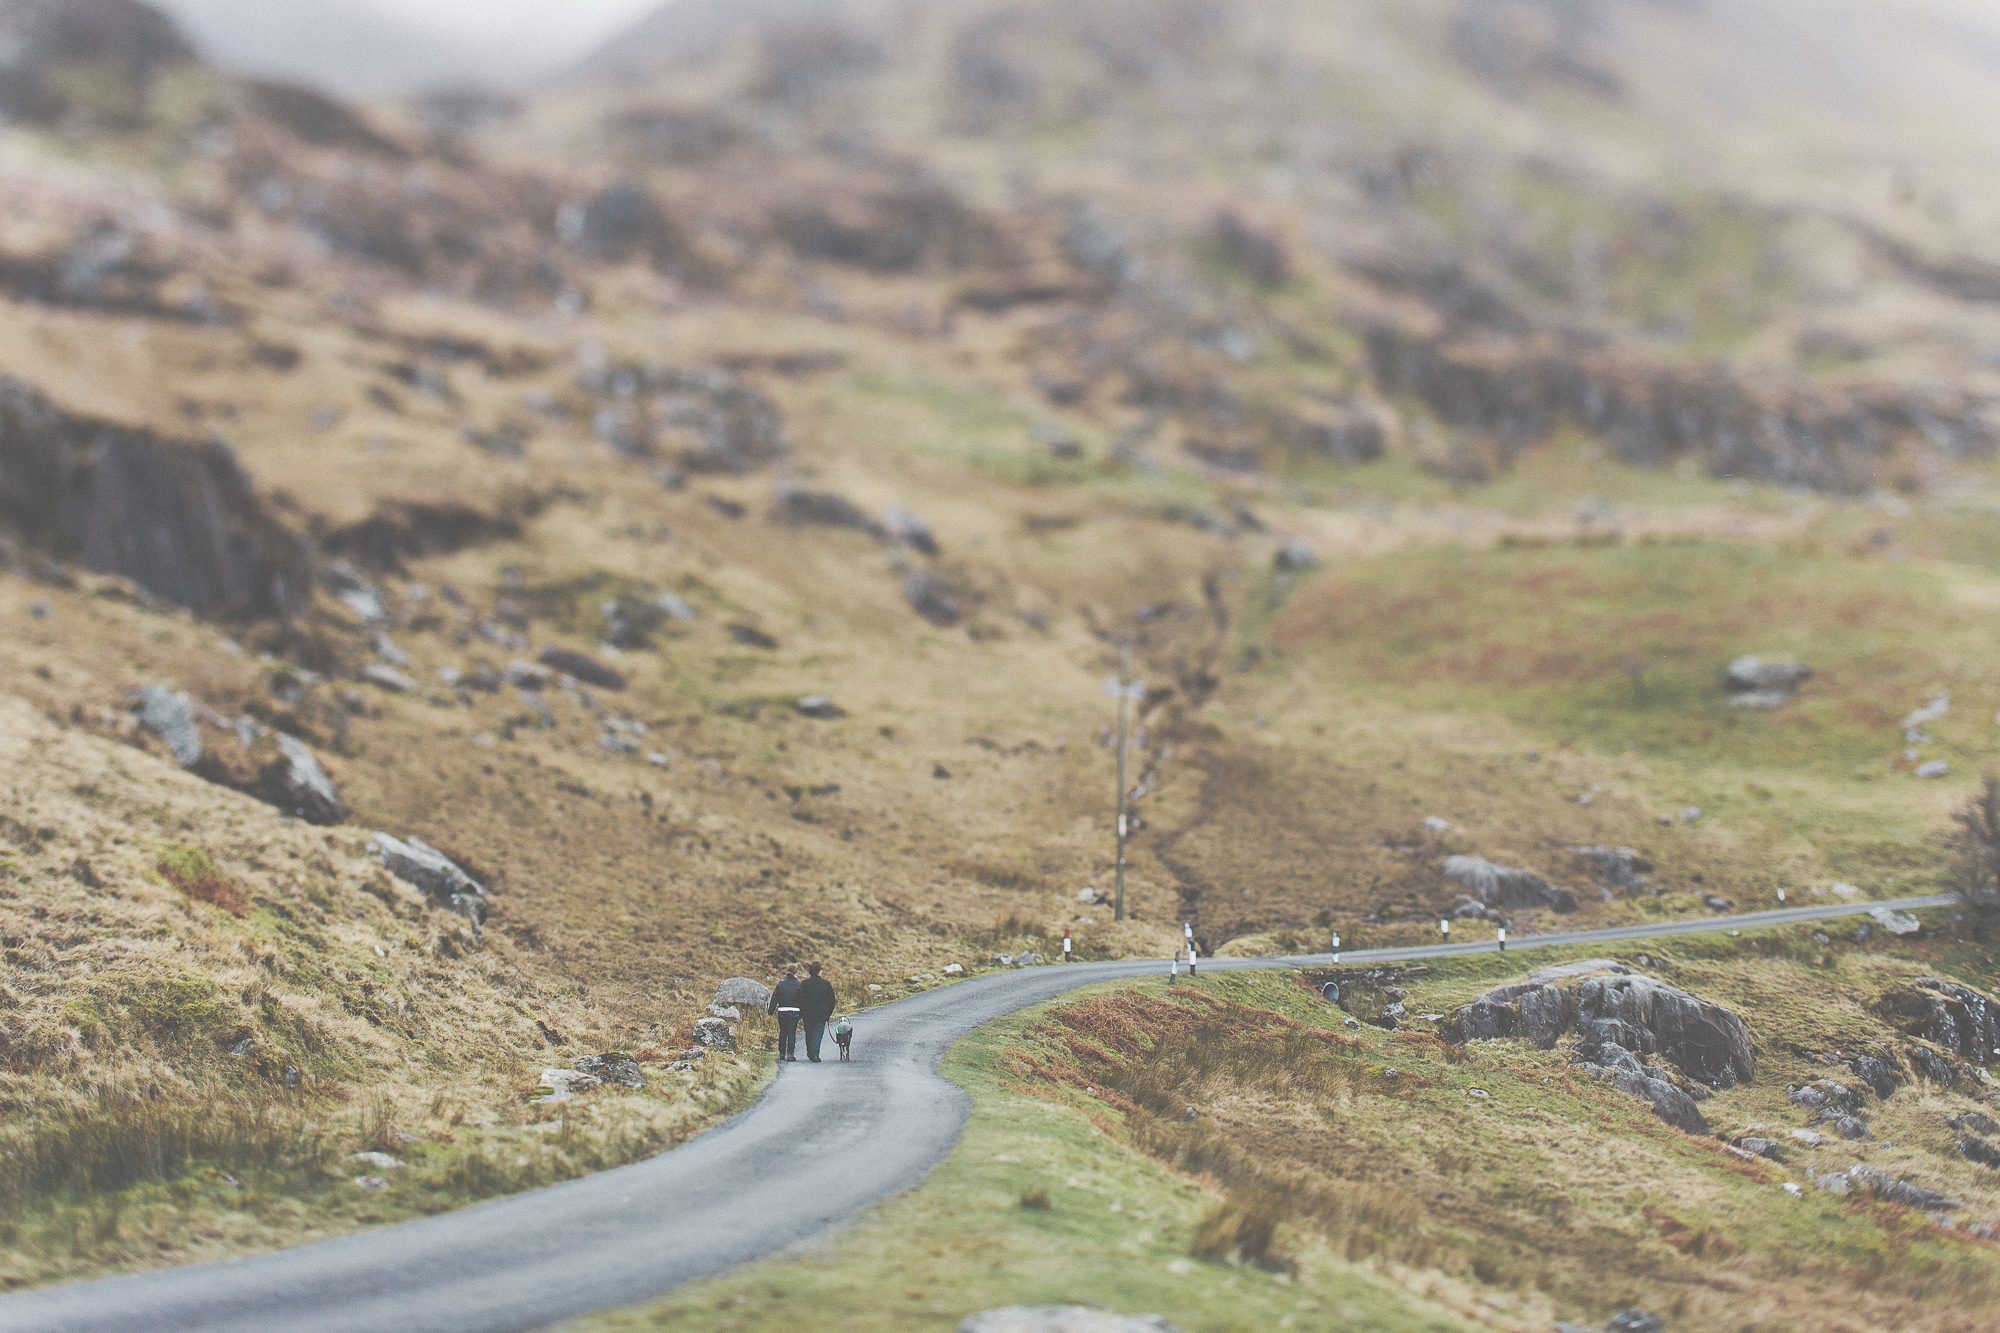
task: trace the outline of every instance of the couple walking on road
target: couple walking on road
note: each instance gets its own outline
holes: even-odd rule
[[[820,1050],[826,1027],[836,1007],[836,995],[832,985],[821,976],[822,964],[814,962],[807,965],[809,976],[801,981],[796,964],[787,965],[771,996],[767,1010],[778,1017],[780,1026],[779,1057],[780,1061],[796,1061],[796,1043],[800,1022],[804,1024],[808,1059],[812,1062],[821,1062]]]

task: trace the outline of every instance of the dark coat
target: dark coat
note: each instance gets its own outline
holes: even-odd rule
[[[801,995],[803,987],[799,978],[787,977],[779,980],[773,990],[767,1008],[767,1013],[776,1014],[779,1008],[802,1008]]]
[[[836,993],[830,983],[822,977],[808,977],[801,984],[801,995],[802,1019],[808,1023],[825,1023],[831,1018],[837,1003]]]

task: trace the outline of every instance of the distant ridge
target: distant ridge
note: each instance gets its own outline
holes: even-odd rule
[[[669,0],[597,48],[574,66],[564,81],[582,82],[643,74],[662,66],[704,60],[741,33],[759,28],[824,18],[841,13],[842,0]]]
[[[493,73],[479,56],[439,37],[351,0],[155,0],[210,62],[231,72],[303,83],[343,96],[374,96],[416,92],[440,86],[489,81]]]

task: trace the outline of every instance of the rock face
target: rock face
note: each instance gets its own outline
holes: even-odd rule
[[[1653,979],[1637,975],[1586,979],[1571,990],[1579,1038],[1602,1043],[1613,1042],[1648,1055],[1657,1054],[1678,1066],[1690,1077],[1711,1086],[1725,1088],[1748,1082],[1754,1076],[1755,1060],[1747,1025],[1734,1013]]]
[[[734,977],[723,981],[718,987],[713,1003],[722,1006],[741,1006],[763,1011],[769,1002],[771,991],[760,983],[747,977]]]
[[[1725,684],[1730,693],[1730,702],[1733,706],[1752,709],[1769,709],[1783,706],[1813,674],[1811,667],[1794,661],[1763,659],[1753,656],[1742,656],[1731,662],[1725,672]]]
[[[203,759],[203,749],[190,697],[161,684],[146,686],[140,693],[136,708],[137,718],[143,728],[166,744],[183,768],[192,768]]]
[[[540,663],[581,683],[612,691],[626,689],[627,681],[621,673],[585,654],[551,645],[544,648],[539,656]]]
[[[1889,994],[1876,1005],[1877,1011],[1906,1034],[1924,1039],[1975,1064],[1985,1065],[2000,1056],[2000,1002],[1960,983],[1922,976],[1904,988]]]
[[[1852,1167],[1846,1175],[1855,1186],[1869,1189],[1878,1197],[1900,1205],[1928,1212],[1944,1212],[1961,1210],[1963,1205],[1947,1196],[1896,1178],[1881,1169],[1863,1164]]]
[[[1479,857],[1458,855],[1447,859],[1443,868],[1443,876],[1488,907],[1515,910],[1549,908],[1565,913],[1574,911],[1577,905],[1574,895],[1568,890],[1557,887],[1532,871],[1502,866]]]
[[[1124,1315],[1081,1306],[1048,1306],[1007,1307],[979,1312],[966,1316],[957,1327],[957,1333],[1181,1333],[1178,1328],[1159,1315]]]
[[[1654,866],[1644,855],[1630,848],[1622,847],[1611,848],[1588,846],[1574,846],[1569,849],[1585,864],[1593,878],[1604,887],[1626,892],[1644,886]]]
[[[579,1057],[574,1063],[574,1069],[604,1082],[615,1082],[638,1091],[646,1086],[646,1077],[642,1069],[629,1055],[622,1053],[608,1053],[600,1055]]]
[[[1522,981],[1489,991],[1441,1021],[1438,1031],[1450,1041],[1487,1040],[1520,1036],[1542,1049],[1552,1049],[1566,1032],[1576,1032],[1576,1055],[1599,1076],[1648,1101],[1665,1120],[1691,1133],[1705,1133],[1708,1126],[1696,1107],[1695,1096],[1706,1096],[1705,1086],[1729,1087],[1751,1080],[1755,1061],[1746,1024],[1731,1012],[1609,960],[1588,960],[1535,972]],[[1671,1062],[1692,1083],[1684,1090],[1667,1071],[1643,1062],[1642,1055]]]
[[[257,782],[257,794],[269,803],[310,823],[318,825],[336,825],[344,822],[347,812],[338,791],[310,749],[295,738],[282,733],[273,733],[271,748],[273,752],[261,763]]]
[[[487,892],[450,859],[418,839],[400,840],[384,833],[376,833],[370,839],[369,852],[393,874],[423,891],[438,905],[467,918],[478,938],[486,914]]]
[[[130,579],[149,592],[201,614],[290,617],[303,609],[312,589],[311,569],[303,543],[273,518],[226,446],[219,444],[162,440],[151,432],[66,415],[20,381],[0,376],[0,518],[52,555]]]

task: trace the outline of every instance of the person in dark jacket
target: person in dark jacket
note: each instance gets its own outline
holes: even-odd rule
[[[784,975],[774,987],[767,1007],[768,1012],[778,1017],[780,1026],[779,1057],[781,1061],[796,1061],[796,1040],[801,1013],[803,984],[799,978],[797,965],[786,966]]]
[[[804,1023],[808,1058],[811,1062],[820,1062],[820,1048],[826,1027],[835,1010],[837,999],[834,989],[821,975],[822,965],[817,962],[808,964],[809,977],[800,985],[801,1017]]]

